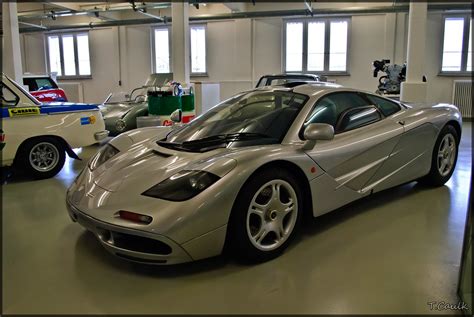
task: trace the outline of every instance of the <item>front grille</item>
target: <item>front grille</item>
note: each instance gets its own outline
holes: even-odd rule
[[[117,232],[115,231],[101,230],[99,235],[102,240],[107,243],[122,249],[138,252],[145,253],[161,255],[167,255],[171,254],[172,250],[170,246],[163,242],[149,238],[133,235]]]

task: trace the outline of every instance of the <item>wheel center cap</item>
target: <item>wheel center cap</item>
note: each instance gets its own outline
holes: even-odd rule
[[[277,212],[278,211],[274,210],[270,212],[269,216],[271,220],[275,220],[277,217]]]

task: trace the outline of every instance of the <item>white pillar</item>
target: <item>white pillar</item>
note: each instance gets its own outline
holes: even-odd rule
[[[398,63],[395,59],[395,54],[396,32],[396,25],[397,13],[387,13],[385,16],[385,46],[383,58],[386,59],[390,59],[391,63]]]
[[[422,102],[426,101],[426,97],[427,83],[421,81],[424,74],[425,51],[426,33],[427,9],[427,2],[410,2],[409,17],[408,42],[407,55],[407,68],[406,81],[401,86],[401,100],[411,102]]]
[[[190,80],[190,46],[189,33],[190,35],[189,26],[189,4],[186,2],[172,2],[172,40],[171,38],[172,46],[172,65],[173,79],[178,82],[179,82],[184,86],[189,86]]]
[[[22,85],[23,82],[22,77],[23,74],[21,56],[19,32],[17,10],[17,2],[8,2],[4,1],[2,4],[2,19],[3,37],[2,60],[2,71],[20,84]]]

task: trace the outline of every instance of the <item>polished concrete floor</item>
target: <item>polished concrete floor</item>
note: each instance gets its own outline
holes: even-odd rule
[[[70,221],[64,205],[65,191],[85,162],[69,160],[60,174],[49,180],[35,181],[14,177],[3,188],[3,313],[81,314],[196,313],[354,313],[361,314],[378,313],[444,313],[429,310],[428,302],[437,301],[458,303],[456,292],[471,175],[471,124],[465,124],[456,171],[446,186],[430,189],[412,183],[388,190],[316,219],[306,225],[299,237],[282,256],[270,262],[252,266],[240,264],[230,257],[223,256],[194,263],[170,267],[144,266],[125,262],[106,253],[92,235]],[[88,158],[98,147],[91,147],[83,150],[80,156]]]

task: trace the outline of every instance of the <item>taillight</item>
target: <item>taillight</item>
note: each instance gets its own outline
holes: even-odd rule
[[[152,222],[152,217],[150,216],[145,215],[128,211],[120,210],[119,213],[120,218],[130,221],[143,224],[148,224]]]

